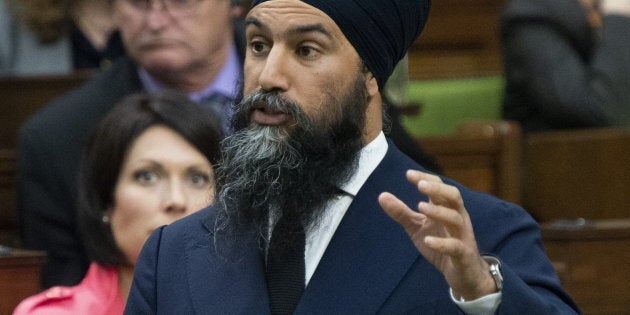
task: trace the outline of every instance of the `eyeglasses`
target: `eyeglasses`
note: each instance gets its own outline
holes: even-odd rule
[[[198,4],[204,0],[124,0],[124,2],[128,4],[133,8],[144,13],[151,11],[154,7],[154,4],[162,4],[155,9],[161,10],[163,9],[170,13],[170,14],[179,16],[184,15],[189,15],[194,13]]]

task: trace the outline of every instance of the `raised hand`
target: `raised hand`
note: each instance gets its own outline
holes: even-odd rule
[[[414,211],[408,207],[400,200],[390,193],[384,192],[378,197],[379,203],[388,215],[401,224],[421,254],[437,268],[441,271],[454,293],[467,300],[472,300],[493,293],[497,291],[496,285],[489,272],[488,265],[479,254],[471,221],[463,203],[461,195],[457,188],[446,184],[437,176],[410,169],[407,173],[407,180],[418,187],[419,191],[429,197],[429,202],[419,202],[418,207],[419,212]]]

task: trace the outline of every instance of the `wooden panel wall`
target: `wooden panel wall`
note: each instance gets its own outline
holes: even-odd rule
[[[17,131],[24,120],[41,108],[43,104],[54,98],[63,94],[84,82],[92,74],[89,72],[78,72],[70,75],[59,75],[12,77],[0,77],[0,127],[0,148],[15,148],[17,140]]]
[[[630,130],[609,128],[567,131],[545,132],[528,135],[525,142],[525,160],[524,204],[540,222],[545,222],[558,219],[569,219],[582,218],[590,220],[599,219],[626,218],[630,217]]]
[[[16,193],[16,154],[15,150],[12,150],[0,148],[0,245],[16,247],[20,245],[20,242],[17,233],[17,220],[15,211]]]
[[[430,79],[492,75],[498,75],[502,72],[499,30],[499,18],[504,0],[441,0],[432,2],[432,7],[427,25],[419,38],[409,51],[409,70],[411,79]]]
[[[604,220],[587,221],[578,226],[564,223],[560,224],[543,224],[542,229],[544,243],[549,257],[556,267],[562,284],[565,289],[573,298],[584,314],[630,314],[630,286],[628,282],[630,275],[630,219]]]
[[[48,101],[67,92],[81,84],[91,76],[91,72],[78,72],[69,75],[10,77],[0,77],[0,244],[16,247],[20,245],[17,235],[17,221],[15,212],[16,194],[16,182],[17,168],[16,164],[17,154],[17,137],[19,128],[24,121],[42,107]]]
[[[434,156],[446,176],[455,180],[470,188],[495,195],[505,200],[517,203],[521,203],[521,156],[522,134],[519,126],[514,122],[498,120],[494,121],[472,120],[460,124],[456,133],[448,136],[428,136],[417,138],[420,144],[426,152]]]
[[[630,196],[630,130],[609,128],[544,132],[528,135],[525,140],[524,155],[524,204],[542,224],[543,239],[548,255],[556,267],[563,285],[572,296],[585,314],[630,314],[630,286],[627,281],[630,277],[630,263]]]
[[[38,251],[19,250],[2,247],[0,250],[0,314],[11,314],[16,306],[25,298],[39,292],[40,290],[40,274],[41,266],[45,259],[45,253]]]

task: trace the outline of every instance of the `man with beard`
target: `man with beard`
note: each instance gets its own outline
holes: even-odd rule
[[[392,70],[420,32],[428,15],[429,1],[407,0],[338,0],[332,5],[327,0],[256,0],[246,20],[247,47],[243,93],[232,122],[236,132],[223,143],[224,156],[217,173],[219,194],[218,202],[196,214],[155,231],[148,240],[138,260],[126,314],[187,314],[192,313],[271,314],[398,314],[402,313],[533,314],[577,313],[577,308],[561,287],[541,244],[538,226],[522,208],[466,188],[450,180],[430,174],[399,151],[383,134],[383,108],[380,92]]]

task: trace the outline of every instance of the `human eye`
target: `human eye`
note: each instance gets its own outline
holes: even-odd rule
[[[159,176],[157,172],[147,169],[142,169],[135,171],[133,174],[133,179],[138,183],[146,186],[151,185],[157,182],[159,178]]]
[[[304,59],[313,59],[319,56],[319,50],[312,46],[308,45],[300,45],[296,50],[296,54],[300,57]]]
[[[210,176],[208,173],[199,171],[192,171],[189,175],[189,181],[193,187],[202,188],[206,187],[210,181]]]
[[[268,44],[261,40],[251,40],[248,44],[249,48],[254,55],[261,55],[265,54],[268,50]]]

